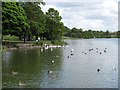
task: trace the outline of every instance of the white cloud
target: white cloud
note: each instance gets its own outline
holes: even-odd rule
[[[52,0],[50,1],[46,0],[46,5],[41,8],[46,12],[50,7],[51,9],[51,7],[56,9],[60,12],[60,16],[61,15],[63,19],[62,20],[66,26],[70,27],[71,28],[75,27],[78,28],[88,29],[103,30],[110,30],[112,31],[117,30],[118,26],[118,4],[116,0],[90,0],[88,3],[88,0],[87,0],[83,2],[83,0],[74,0],[74,2],[71,2],[71,0]]]

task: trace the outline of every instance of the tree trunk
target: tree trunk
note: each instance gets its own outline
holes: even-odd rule
[[[38,36],[36,36],[36,40],[38,40]]]
[[[22,36],[19,36],[19,40],[22,40]]]
[[[29,34],[28,36],[28,41],[30,41],[31,40],[31,36]]]
[[[26,43],[26,39],[25,41],[26,37],[26,31],[24,34],[24,43]]]
[[[25,39],[25,34],[24,37],[24,44],[26,42]]]

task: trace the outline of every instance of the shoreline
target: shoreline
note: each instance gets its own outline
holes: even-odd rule
[[[10,45],[10,44],[7,46],[7,45],[2,45],[2,51],[11,51],[11,50],[17,50],[17,49],[34,49],[34,48],[49,49],[49,48],[61,48],[61,47],[65,47],[66,46],[66,44],[65,45],[43,44],[43,45],[35,45],[35,44],[29,44],[29,43],[17,43],[17,44]],[[10,43],[10,42],[9,42]]]

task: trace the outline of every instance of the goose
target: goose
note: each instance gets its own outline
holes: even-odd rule
[[[98,50],[98,48],[95,49]]]
[[[106,50],[103,51],[106,53]]]
[[[88,50],[91,51],[91,49]]]
[[[18,73],[14,71],[12,71],[12,75],[17,75]]]
[[[66,57],[69,58],[69,57],[70,56]]]
[[[100,69],[97,69],[97,72],[100,72]]]
[[[48,71],[49,75],[50,74],[54,73],[52,71]]]

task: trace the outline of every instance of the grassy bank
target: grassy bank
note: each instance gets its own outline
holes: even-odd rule
[[[69,37],[63,36],[62,39],[81,39],[79,38],[73,37]]]
[[[12,35],[14,36],[4,35],[3,38],[3,40],[8,41],[20,41],[19,38],[19,37]]]
[[[18,37],[14,36],[10,36],[6,35],[7,36],[3,36],[2,46],[2,50],[4,51],[13,49],[11,50],[19,48],[23,47],[21,48],[28,48],[32,47],[32,48],[36,47],[40,47],[46,45],[62,45],[60,46],[64,45],[67,45],[67,43],[62,40],[54,40],[50,41],[52,40],[47,40],[33,41],[26,41],[26,43],[23,43],[23,41],[20,41]]]

